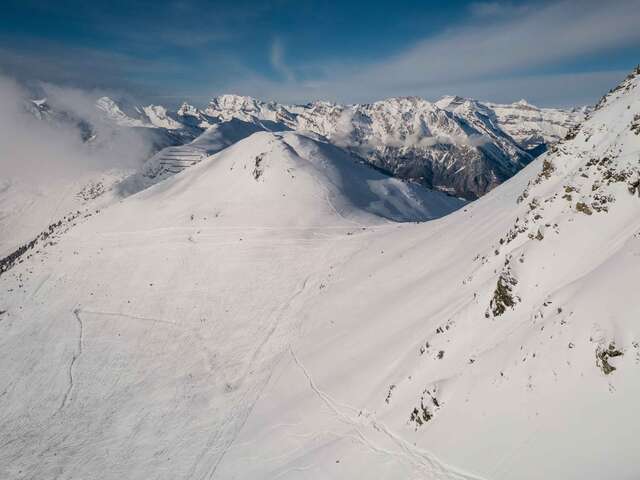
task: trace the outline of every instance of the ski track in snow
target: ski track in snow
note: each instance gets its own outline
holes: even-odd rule
[[[311,389],[316,395],[333,413],[338,420],[354,428],[356,434],[355,439],[376,453],[396,458],[410,465],[435,480],[483,480],[483,478],[460,471],[454,467],[445,464],[433,454],[411,444],[395,433],[383,423],[376,419],[375,415],[340,402],[332,397],[317,386],[312,376],[304,366],[290,346],[289,351],[291,356],[306,378]],[[367,437],[359,427],[368,427],[382,433],[394,444],[398,447],[399,451],[390,450],[377,445]]]
[[[81,311],[85,313],[101,316],[109,316],[122,317],[140,321],[144,322],[157,323],[165,324],[180,328],[176,323],[171,321],[154,318],[140,316],[121,312],[96,311],[83,309],[81,310],[77,309],[78,313]]]
[[[78,324],[79,329],[78,333],[77,348],[69,364],[68,371],[69,384],[60,405],[56,412],[56,414],[63,410],[67,404],[67,402],[74,386],[74,375],[73,377],[74,365],[82,353],[84,325],[80,316],[80,309],[76,307],[73,310],[73,314]]]
[[[267,371],[254,387],[245,391],[240,400],[240,404],[248,404],[243,410],[239,418],[232,412],[226,415],[222,425],[211,438],[197,460],[192,466],[188,478],[192,478],[200,465],[206,458],[213,458],[212,466],[202,478],[210,480],[214,478],[218,467],[227,453],[232,447],[238,435],[244,426],[260,397],[264,389],[268,385],[277,366],[286,352],[286,346],[280,347],[271,347],[275,358],[266,367]],[[269,355],[263,352],[272,339],[281,322],[296,300],[304,293],[313,274],[309,274],[303,281],[301,285],[275,312],[273,322],[268,322],[266,334],[251,356],[244,373],[238,383],[242,384],[247,377],[255,374],[255,365],[260,364],[259,359]],[[223,439],[223,435],[229,427],[232,431],[227,440],[221,445],[217,444]]]

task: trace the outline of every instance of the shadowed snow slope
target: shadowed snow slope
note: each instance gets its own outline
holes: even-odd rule
[[[640,267],[640,78],[635,73],[604,99],[572,139],[565,140],[487,196],[444,218],[421,224],[388,222],[383,219],[438,214],[420,201],[412,189],[355,164],[321,140],[297,134],[257,133],[191,168],[81,222],[40,251],[0,276],[0,401],[0,478],[256,479],[293,478],[568,479],[637,478],[638,402],[640,398],[639,303],[636,278]]]

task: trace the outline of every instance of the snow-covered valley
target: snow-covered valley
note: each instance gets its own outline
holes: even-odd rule
[[[0,478],[75,479],[291,479],[414,478],[444,479],[635,478],[639,477],[637,404],[640,397],[640,303],[636,298],[640,256],[640,69],[600,101],[581,126],[555,118],[544,134],[557,143],[535,161],[531,157],[474,203],[392,177],[361,160],[385,131],[400,151],[429,122],[428,137],[451,135],[444,144],[479,155],[476,135],[491,140],[490,157],[507,170],[514,157],[529,155],[520,141],[534,147],[542,143],[528,122],[529,108],[517,114],[495,107],[495,126],[483,104],[452,98],[415,109],[416,98],[358,106],[346,116],[343,107],[319,104],[297,111],[227,97],[202,112],[185,106],[180,111],[202,122],[227,115],[223,123],[207,124],[205,133],[150,159],[138,173],[110,172],[79,196],[64,195],[80,185],[49,187],[60,193],[60,204],[45,194],[31,193],[13,183],[0,188],[1,222],[0,317]],[[165,127],[176,130],[163,109],[138,111]],[[411,122],[383,126],[395,113]],[[13,250],[35,238],[29,249]]]

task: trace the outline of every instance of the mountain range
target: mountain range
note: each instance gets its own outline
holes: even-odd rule
[[[210,128],[233,120],[251,124],[245,130],[252,133],[257,129],[268,131],[309,131],[323,136],[330,142],[391,175],[467,199],[477,198],[512,176],[550,146],[562,138],[585,117],[589,109],[541,109],[522,101],[509,105],[489,104],[459,97],[445,97],[433,103],[417,97],[391,98],[370,104],[342,105],[325,102],[316,102],[303,105],[286,105],[235,95],[215,96],[203,110],[184,103],[174,112],[160,105],[137,106],[102,97],[96,103],[96,107],[110,120],[121,127],[137,129],[152,139],[154,150],[190,143]],[[92,138],[89,122],[84,122],[85,137]],[[42,110],[47,103],[41,100],[34,103]],[[237,141],[237,129],[233,141]]]

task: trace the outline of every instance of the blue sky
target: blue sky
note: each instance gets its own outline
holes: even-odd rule
[[[591,0],[535,1],[340,1],[292,0],[264,1],[214,1],[194,0],[121,2],[5,0],[0,19],[0,72],[23,81],[42,81],[100,91],[130,93],[142,100],[174,105],[185,99],[201,105],[215,94],[236,93],[289,102],[323,99],[347,102],[364,102],[397,95],[419,95],[432,100],[448,93],[505,103],[523,98],[540,105],[570,106],[594,102],[640,60],[640,0],[617,0],[602,3]]]

